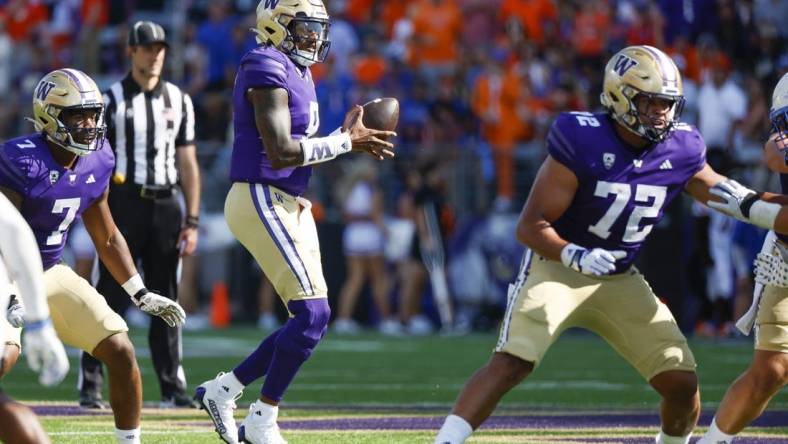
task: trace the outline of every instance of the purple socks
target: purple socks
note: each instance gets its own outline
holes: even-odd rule
[[[261,393],[273,401],[279,402],[301,366],[310,356],[326,330],[330,314],[330,309],[326,298],[291,301],[288,304],[288,310],[294,315],[282,327],[271,334],[243,361],[233,371],[240,382],[246,387],[262,376],[267,375]]]

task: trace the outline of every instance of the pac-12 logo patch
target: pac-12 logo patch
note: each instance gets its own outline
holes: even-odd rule
[[[55,184],[59,179],[59,172],[54,170],[53,170],[49,172],[49,180],[51,184]]]
[[[603,156],[603,165],[604,165],[606,169],[611,169],[615,161],[615,154],[611,153],[604,153]]]

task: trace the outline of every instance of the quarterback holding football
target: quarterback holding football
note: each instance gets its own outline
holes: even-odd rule
[[[363,124],[363,108],[357,105],[346,114],[343,127],[324,137],[312,137],[319,130],[319,110],[310,66],[325,60],[329,50],[329,17],[321,0],[262,0],[257,7],[255,32],[259,46],[247,52],[240,62],[233,91],[234,117],[234,141],[230,176],[233,184],[225,202],[225,216],[232,233],[253,256],[280,296],[289,313],[288,322],[262,341],[258,348],[232,370],[198,386],[196,397],[209,414],[221,439],[228,443],[285,443],[277,426],[278,404],[301,366],[310,356],[325,333],[330,314],[316,228],[309,201],[303,197],[314,165],[325,162],[352,151],[368,153],[381,160],[393,156],[393,143],[383,139],[397,135],[393,132],[366,128]],[[236,399],[244,388],[264,376],[264,381],[258,399],[238,429],[233,414]]]

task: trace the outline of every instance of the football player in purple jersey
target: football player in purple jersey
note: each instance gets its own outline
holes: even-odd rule
[[[661,396],[661,427],[656,443],[687,443],[701,411],[695,360],[669,309],[657,298],[633,263],[642,243],[662,217],[666,206],[683,191],[704,203],[716,198],[711,192],[712,187],[727,181],[706,164],[705,143],[696,129],[679,121],[684,100],[680,73],[673,61],[661,50],[648,46],[631,46],[616,53],[606,65],[601,101],[606,113],[573,112],[561,113],[556,119],[547,137],[548,156],[542,165],[518,221],[516,237],[528,247],[517,281],[509,289],[509,299],[498,342],[490,361],[468,381],[437,436],[435,443],[461,443],[492,413],[502,396],[531,374],[553,342],[569,327],[580,327],[598,334],[614,347]]]
[[[309,201],[303,198],[314,164],[328,161],[351,151],[368,153],[381,160],[393,156],[393,144],[382,139],[393,136],[393,132],[368,129],[362,125],[363,108],[356,106],[347,113],[342,127],[325,137],[312,137],[319,129],[319,111],[310,66],[325,59],[330,43],[328,36],[329,18],[321,0],[261,0],[257,8],[256,34],[259,45],[242,58],[236,77],[233,94],[234,114],[234,141],[230,175],[233,185],[225,202],[225,217],[234,235],[255,258],[285,304],[290,316],[285,324],[261,342],[258,348],[232,370],[200,385],[195,396],[209,414],[221,439],[228,443],[285,443],[277,426],[278,404],[301,366],[310,356],[325,332],[330,315],[316,229]],[[259,399],[251,405],[249,414],[237,430],[233,415],[235,401],[244,387],[265,376]]]
[[[749,334],[753,325],[757,325],[753,359],[748,369],[734,381],[727,391],[706,434],[700,439],[699,444],[728,444],[733,442],[735,435],[739,433],[765,410],[769,402],[788,382],[788,289],[788,234],[770,232],[764,242],[762,250],[755,260],[755,277],[756,281],[751,308],[735,325],[744,333]],[[764,155],[769,168],[780,175],[782,194],[788,194],[788,163],[786,156],[788,148],[788,74],[784,74],[774,89],[770,114],[773,130],[764,148]],[[745,199],[757,197],[758,193],[750,192],[737,184],[728,182],[725,186],[728,192],[720,195],[726,198],[726,204],[710,203],[736,217],[742,216],[740,208]],[[757,205],[767,208],[775,204],[754,202],[749,209],[750,218],[743,218],[747,223],[757,210]],[[779,231],[785,231],[778,220],[773,229]],[[743,191],[745,197],[739,201]]]
[[[95,245],[99,257],[138,307],[149,314],[159,316],[172,326],[182,324],[186,315],[177,303],[147,290],[134,264],[125,241],[114,223],[107,204],[108,182],[114,166],[114,156],[104,137],[102,96],[94,81],[81,71],[66,68],[53,71],[42,78],[33,92],[33,123],[37,132],[6,141],[0,148],[0,190],[19,210],[32,229],[38,245],[44,271],[43,282],[55,330],[63,342],[90,353],[107,365],[109,376],[109,396],[115,419],[117,443],[139,443],[142,394],[140,374],[124,320],[112,310],[94,288],[60,260],[72,222],[80,215]]]

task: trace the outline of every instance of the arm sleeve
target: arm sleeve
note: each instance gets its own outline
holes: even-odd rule
[[[193,104],[191,98],[187,93],[183,92],[182,97],[182,111],[183,119],[177,136],[175,142],[175,146],[179,147],[193,144],[195,140],[195,118]]]
[[[32,231],[21,215],[10,201],[4,196],[0,194],[0,247],[0,255],[9,273],[11,280],[15,281],[19,289],[21,299],[26,309],[26,320],[35,321],[49,318],[49,312],[43,282],[43,269],[39,249]]]
[[[287,81],[287,71],[284,63],[271,57],[261,56],[246,57],[241,63],[240,69],[243,70],[244,79],[246,88],[287,88],[286,79]]]

